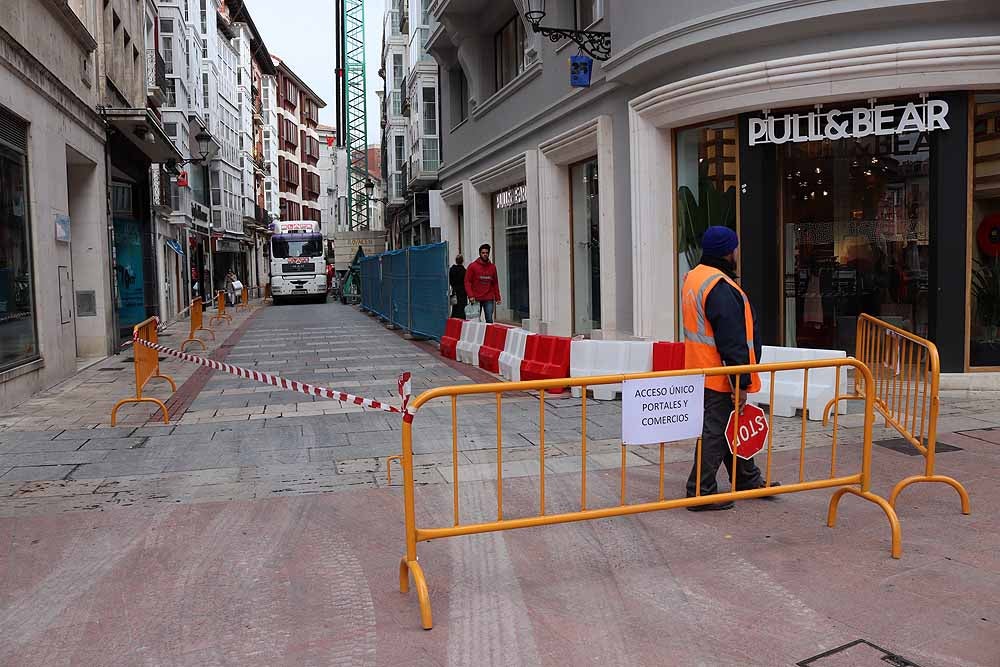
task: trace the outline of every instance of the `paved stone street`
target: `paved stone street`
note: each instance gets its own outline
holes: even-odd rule
[[[842,501],[840,525],[831,531],[824,524],[828,492],[741,503],[735,511],[695,515],[681,511],[439,541],[419,546],[434,603],[435,630],[420,632],[415,595],[396,591],[396,567],[403,548],[401,491],[388,486],[386,458],[401,451],[398,416],[290,392],[164,358],[161,368],[179,382],[167,426],[144,406],[125,408],[121,425],[109,427],[110,406],[131,392],[131,367],[124,355],[95,366],[0,417],[0,534],[9,546],[0,556],[0,664],[674,664],[791,664],[861,637],[924,665],[993,665],[1000,654],[1000,530],[991,508],[999,499],[1000,398],[961,394],[947,397],[940,420],[941,442],[939,469],[964,481],[973,499],[973,515],[963,518],[953,491],[928,484],[909,489],[901,502],[904,558],[888,558],[888,527],[879,510],[850,497]],[[410,341],[349,306],[328,305],[268,306],[221,329],[210,354],[230,363],[397,404],[397,373],[411,370],[414,394],[441,385],[490,380],[488,374],[441,359],[431,344]],[[496,515],[496,401],[492,396],[457,400],[461,521],[488,520]],[[421,407],[413,426],[420,526],[452,525],[451,402],[438,400]],[[536,513],[540,415],[537,396],[513,393],[502,398],[504,510],[509,517]],[[552,395],[545,403],[546,510],[575,510],[580,500],[580,399]],[[620,403],[587,400],[588,506],[609,506],[619,502]],[[918,471],[923,459],[901,452],[893,433],[880,428],[874,456],[875,491],[886,495],[895,481]],[[628,450],[628,501],[657,497],[659,450],[653,447]],[[778,422],[771,471],[776,480],[797,478],[800,419]],[[807,475],[827,475],[833,430],[809,421],[806,448]],[[668,447],[665,470],[668,496],[681,490],[693,450],[684,444]],[[840,466],[847,471],[858,459],[860,414],[840,417]],[[183,327],[168,330],[161,341],[176,347]],[[393,487],[402,475],[393,463]]]

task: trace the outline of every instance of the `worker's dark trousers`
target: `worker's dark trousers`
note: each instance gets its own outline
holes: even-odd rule
[[[727,474],[727,479],[732,480],[732,455],[725,437],[725,429],[733,409],[733,398],[731,394],[706,389],[704,393],[704,418],[702,436],[702,457],[700,495],[715,494],[718,490],[716,478],[720,464],[724,464]],[[758,467],[753,461],[737,458],[737,491],[763,486],[764,480]],[[688,480],[686,489],[688,498],[695,495],[697,475],[697,454]]]

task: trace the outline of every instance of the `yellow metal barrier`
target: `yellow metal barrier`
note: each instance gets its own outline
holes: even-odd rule
[[[963,515],[971,513],[968,493],[958,481],[950,477],[935,474],[935,458],[939,397],[940,362],[936,344],[867,314],[863,314],[858,318],[855,357],[871,370],[872,380],[855,381],[854,394],[840,394],[839,389],[824,410],[824,424],[834,405],[840,400],[864,400],[874,398],[874,408],[884,417],[886,425],[895,429],[925,457],[925,474],[907,477],[895,485],[888,500],[894,508],[897,498],[904,488],[918,482],[940,482],[952,487],[959,493]]]
[[[167,380],[171,387],[172,392],[176,391],[176,385],[171,377],[160,374],[158,352],[143,345],[133,344],[132,348],[134,361],[136,388],[136,397],[124,399],[117,402],[111,413],[111,425],[115,426],[117,422],[117,412],[123,404],[149,402],[156,404],[162,410],[164,423],[169,423],[169,414],[165,403],[160,399],[142,396],[143,390],[148,381],[154,378],[159,378]],[[154,316],[136,325],[133,330],[134,336],[154,343],[158,342],[157,328],[158,320]]]
[[[202,347],[203,351],[207,349],[205,343],[196,336],[197,332],[202,331],[207,332],[214,341],[216,339],[214,333],[211,329],[203,327],[203,302],[201,297],[197,297],[193,299],[190,311],[190,325],[189,336],[180,344],[180,350],[185,352],[185,346],[189,343],[199,343]]]
[[[249,293],[248,288],[244,286],[241,291],[241,299],[240,303],[236,307],[236,311],[239,312],[241,308],[248,311],[252,308],[251,307],[249,301]]]
[[[216,304],[217,302],[217,314],[210,319],[210,326],[214,325],[218,322],[227,321],[228,323],[232,323],[232,317],[226,313],[226,292],[221,290],[217,292]]]
[[[809,369],[851,366],[864,382],[872,383],[871,371],[859,361],[847,358],[708,369],[695,369],[650,373],[442,387],[426,391],[409,403],[412,418],[404,419],[402,430],[402,451],[406,552],[399,565],[400,592],[408,592],[411,575],[417,591],[423,628],[432,628],[431,606],[425,577],[417,556],[417,544],[422,541],[449,537],[604,518],[828,488],[836,489],[828,505],[827,526],[835,526],[839,501],[848,492],[877,504],[888,518],[891,530],[891,556],[898,559],[901,555],[900,526],[894,510],[886,500],[871,491],[871,457],[874,397],[870,394],[865,397],[865,415],[860,467],[850,474],[837,474],[837,431],[835,423],[831,449],[829,477],[806,480],[804,464],[806,442],[805,419],[799,451],[799,481],[770,487],[773,438],[769,436],[766,450],[765,487],[702,495],[699,481],[694,497],[664,498],[664,444],[660,445],[659,494],[658,500],[626,504],[624,491],[625,469],[623,456],[621,501],[618,506],[595,508],[587,507],[587,386],[613,384],[633,379],[676,377],[688,375],[731,376],[752,371],[771,374],[771,388],[775,385],[774,372],[803,369],[804,390],[808,380]],[[459,520],[457,400],[458,396],[494,396],[496,406],[497,520],[488,522],[464,524]],[[452,422],[453,526],[422,528],[416,525],[412,421],[419,418],[420,407],[437,398],[450,398]],[[581,496],[578,511],[546,515],[545,482],[545,391],[551,388],[582,387],[581,420]],[[506,519],[503,504],[502,395],[537,390],[539,407],[539,432],[538,459],[539,503],[537,515]],[[695,454],[699,480],[701,476],[702,452],[699,438]],[[731,484],[736,489],[736,457],[734,453]],[[768,416],[773,434],[773,409]]]

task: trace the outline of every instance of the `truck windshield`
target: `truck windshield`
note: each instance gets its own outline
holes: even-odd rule
[[[279,234],[272,237],[272,257],[280,259],[317,257],[323,254],[322,234]]]

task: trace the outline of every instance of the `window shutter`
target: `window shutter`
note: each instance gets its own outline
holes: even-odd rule
[[[0,107],[0,142],[13,150],[23,153],[27,153],[27,139],[28,123],[15,116],[11,113]]]

